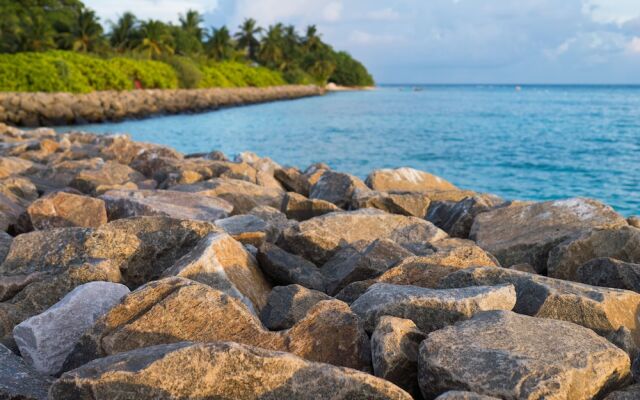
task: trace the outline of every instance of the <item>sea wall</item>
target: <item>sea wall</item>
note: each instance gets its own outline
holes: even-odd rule
[[[169,114],[206,111],[226,107],[253,104],[272,101],[293,99],[324,94],[324,88],[311,85],[288,85],[284,86],[261,88],[225,88],[203,89],[152,90],[120,91],[103,91],[84,94],[58,93],[20,93],[8,92],[0,93],[0,122],[18,126],[68,125],[83,123],[119,120],[127,118],[138,118],[161,114]]]

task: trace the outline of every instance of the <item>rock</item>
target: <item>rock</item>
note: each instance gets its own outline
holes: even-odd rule
[[[28,172],[34,168],[34,164],[33,162],[16,157],[0,157],[0,179],[6,178],[14,175],[18,175],[23,173]]]
[[[261,268],[266,275],[270,277],[272,281],[279,285],[298,284],[307,288],[318,290],[324,292],[325,290],[325,281],[324,277],[318,268],[312,263],[299,256],[289,253],[274,245],[266,242],[259,250],[257,258]]]
[[[373,171],[366,179],[367,185],[372,189],[378,191],[405,191],[416,192],[454,190],[459,189],[449,182],[441,178],[431,174],[411,168],[406,167],[395,169],[382,169]]]
[[[56,304],[43,313],[32,317],[18,324],[13,330],[13,335],[22,355],[28,363],[41,373],[53,376],[59,372],[66,358],[84,332],[93,325],[95,321],[112,307],[119,302],[122,297],[129,293],[129,289],[124,285],[108,282],[91,282],[77,287]]]
[[[549,251],[558,244],[575,235],[593,228],[609,226],[618,227],[626,225],[626,221],[611,208],[594,200],[579,198],[565,200],[503,207],[479,214],[475,219],[469,237],[485,250],[496,256],[502,265],[508,266],[521,263],[529,263],[539,272],[546,272]]]
[[[518,271],[499,268],[473,268],[456,272],[441,280],[441,288],[456,288],[480,285],[512,284],[516,287],[517,301],[513,311],[519,313],[536,317],[564,320],[589,328],[604,336],[612,335],[622,327],[630,330],[636,343],[640,346],[640,323],[636,317],[640,304],[640,294],[629,291],[597,287],[545,277]]]
[[[269,188],[261,186],[241,180],[224,178],[215,178],[210,180],[191,185],[177,185],[172,187],[172,190],[195,193],[206,196],[222,198],[234,206],[234,214],[244,214],[248,213],[254,208],[261,205],[270,206],[280,210],[282,204],[285,192],[279,189]]]
[[[111,189],[115,189],[123,187],[130,187],[137,188],[136,183],[146,180],[143,175],[126,165],[113,161],[107,161],[98,170],[83,170],[78,173],[69,184],[73,188],[77,189],[86,194],[94,194],[103,193]]]
[[[109,218],[113,220],[137,216],[165,216],[173,218],[212,222],[218,219],[229,217],[233,210],[233,206],[223,199],[184,192],[164,190],[110,190],[103,194],[100,198],[105,201]]]
[[[222,291],[244,302],[256,314],[265,306],[271,288],[253,256],[237,241],[227,234],[223,233],[212,233],[204,238],[188,253],[181,258],[171,267],[165,270],[161,276],[165,277],[176,276],[200,282]]]
[[[575,275],[576,281],[587,284],[597,286],[630,290],[640,293],[640,264],[627,263],[610,258],[596,258],[579,267]]]
[[[274,243],[279,240],[282,232],[286,229],[297,224],[296,221],[289,220],[285,214],[275,208],[267,206],[258,206],[251,210],[249,214],[259,218],[266,223],[266,242]]]
[[[366,332],[372,332],[382,316],[392,316],[412,320],[423,333],[428,333],[468,318],[481,311],[494,310],[512,310],[516,302],[516,293],[513,285],[503,285],[491,287],[474,287],[459,289],[451,289],[439,290],[410,286],[376,283],[371,287],[351,305],[351,308],[364,322]]]
[[[632,216],[627,219],[628,224],[636,228],[640,228],[640,217],[638,216]]]
[[[616,229],[596,229],[584,233],[576,238],[568,239],[553,249],[549,254],[548,269],[549,276],[567,280],[575,280],[575,272],[582,265],[595,258],[607,257],[630,263],[640,263],[640,229],[628,226]]]
[[[267,234],[267,223],[255,215],[236,215],[227,218],[216,220],[215,224],[241,243],[248,244],[259,247],[265,242]]]
[[[305,318],[288,331],[272,332],[265,329],[257,317],[239,300],[221,291],[191,280],[173,277],[151,282],[128,295],[122,302],[97,321],[93,328],[84,334],[65,364],[64,371],[78,367],[93,359],[124,352],[138,348],[183,341],[209,342],[218,341],[232,341],[275,350],[292,352],[308,359],[361,369],[367,369],[370,362],[368,339],[357,316],[351,313],[347,305],[336,300],[320,302],[313,307]]]
[[[428,196],[422,193],[410,192],[394,192],[390,193],[367,190],[366,191],[356,190],[352,199],[351,208],[355,209],[370,208],[376,208],[390,213],[409,216],[413,216],[421,218],[425,217],[431,201]]]
[[[12,228],[15,230],[16,225],[30,203],[37,199],[38,193],[34,184],[28,179],[17,177],[11,177],[0,181],[0,231],[6,231]]]
[[[451,201],[434,201],[430,206],[425,218],[453,237],[464,238],[468,238],[475,217],[481,213],[489,211],[503,204],[504,200],[494,195],[474,195],[457,202]]]
[[[284,231],[282,240],[287,248],[320,266],[330,259],[340,248],[358,241],[370,242],[377,239],[389,239],[412,251],[416,248],[421,248],[429,243],[448,237],[445,233],[426,221],[413,217],[408,217],[390,214],[377,210],[365,209],[356,211],[331,213],[302,222],[298,225]]]
[[[340,211],[340,208],[333,204],[327,201],[318,199],[309,199],[299,194],[291,192],[288,192],[284,199],[282,209],[288,218],[299,221],[303,221],[336,211]]]
[[[507,399],[591,399],[602,393],[619,386],[629,379],[629,357],[622,351],[590,330],[568,322],[524,316],[504,311],[492,311],[478,314],[471,319],[429,334],[420,346],[418,378],[423,395],[428,399],[450,390],[468,390],[484,395]]]
[[[231,342],[226,343],[220,342],[197,344],[184,342],[144,348],[94,361],[87,365],[65,374],[52,386],[50,399],[54,400],[79,399],[93,399],[96,392],[105,398],[135,398],[140,400],[164,398],[199,399],[209,398],[268,399],[303,399],[318,398],[334,400],[383,399],[411,400],[410,396],[390,383],[358,371],[307,361],[290,354],[271,351]]]
[[[635,400],[640,398],[640,384],[636,384],[623,389],[618,391],[614,391],[604,398],[604,400]]]
[[[46,400],[49,387],[53,383],[51,378],[42,375],[25,364],[23,360],[0,343],[0,398],[10,400]]]
[[[1,265],[8,253],[13,239],[14,238],[5,232],[0,231],[0,263]],[[0,294],[0,301],[2,300],[2,296]]]
[[[326,287],[329,294],[334,295],[352,282],[374,278],[380,275],[392,267],[405,258],[413,256],[411,252],[392,241],[387,239],[381,239],[373,242],[362,251],[359,251],[355,248],[351,246],[346,247],[338,251],[328,262],[323,265],[321,270],[326,280]]]
[[[341,208],[347,208],[351,203],[356,190],[368,191],[367,185],[358,178],[352,175],[348,174],[330,171],[325,171],[318,181],[311,187],[309,197],[313,199],[318,199],[330,202]]]
[[[379,321],[371,338],[372,356],[374,375],[389,381],[395,384],[410,393],[414,398],[418,398],[420,394],[417,377],[418,353],[420,342],[426,338],[425,334],[421,332],[411,320],[403,319],[384,315]]]
[[[509,267],[509,269],[518,271],[523,272],[525,272],[533,274],[537,274],[537,273],[534,268],[530,264],[524,263],[522,264],[516,264]]]
[[[300,171],[296,168],[277,168],[274,172],[274,176],[282,185],[287,191],[295,192],[303,196],[308,196],[310,187],[311,186],[307,177]]]
[[[500,400],[496,398],[488,396],[480,395],[476,393],[464,391],[449,391],[442,394],[435,399],[438,400]]]
[[[62,192],[56,192],[35,201],[26,209],[34,228],[38,230],[75,226],[82,227],[97,227],[107,223],[107,215],[104,201],[95,198]]]
[[[260,318],[266,328],[272,330],[280,330],[289,329],[306,316],[309,310],[319,302],[332,299],[331,297],[319,291],[308,289],[300,285],[295,284],[286,286],[275,286],[269,295],[266,306],[262,310],[260,314]]]

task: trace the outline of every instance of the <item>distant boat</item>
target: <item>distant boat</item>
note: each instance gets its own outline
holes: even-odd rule
[[[522,89],[522,87],[520,86],[516,86],[515,89],[516,92],[520,92]]]
[[[414,87],[413,90],[415,92],[419,92],[424,91],[424,88],[420,87]]]

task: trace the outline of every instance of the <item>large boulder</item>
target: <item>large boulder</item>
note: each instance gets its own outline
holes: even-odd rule
[[[331,171],[325,171],[318,181],[311,187],[309,197],[313,199],[318,199],[330,202],[341,208],[347,208],[351,203],[354,195],[357,190],[368,191],[367,187],[363,181],[353,175]]]
[[[221,178],[216,178],[201,182],[191,185],[176,185],[170,189],[185,192],[196,193],[202,195],[221,198],[225,200],[234,206],[234,214],[244,214],[248,213],[257,206],[264,205],[280,209],[282,204],[285,192],[280,189],[263,187],[250,182],[235,179]]]
[[[87,329],[93,326],[96,320],[112,307],[119,302],[122,297],[129,293],[129,289],[125,285],[109,282],[90,282],[77,287],[56,304],[47,310],[20,323],[13,330],[13,335],[21,354],[29,364],[33,366],[38,372],[49,375],[54,375],[59,372],[66,358],[73,349],[76,343]]]
[[[229,399],[301,399],[320,398],[332,400],[372,400],[411,400],[410,396],[392,384],[368,374],[352,370],[304,360],[291,354],[271,351],[236,343],[223,343],[219,342],[198,344],[184,342],[144,348],[96,360],[64,375],[51,387],[50,396],[51,400],[82,399],[97,399],[124,398],[134,398],[139,400],[165,398],[196,399],[212,398]]]
[[[13,238],[13,237],[5,232],[1,231],[0,232],[0,265],[1,265],[9,251]],[[2,300],[2,296],[0,294],[0,301]]]
[[[287,191],[294,192],[304,196],[308,196],[310,187],[311,186],[307,177],[299,170],[296,168],[289,167],[285,168],[276,168],[274,171],[274,176],[282,185]]]
[[[299,221],[303,221],[336,211],[340,211],[339,207],[332,203],[321,199],[310,199],[299,194],[291,192],[288,192],[283,201],[282,210],[288,218]]]
[[[352,198],[351,209],[374,208],[395,214],[424,218],[427,214],[431,201],[427,195],[423,193],[409,192],[380,192],[368,190],[365,191],[357,190]]]
[[[229,216],[233,210],[233,206],[223,199],[184,192],[164,190],[109,190],[100,197],[106,204],[108,215],[110,220],[139,216],[165,216],[180,219],[186,219],[211,222]]]
[[[68,185],[87,194],[99,194],[111,189],[115,189],[123,187],[130,187],[137,188],[136,184],[145,180],[144,176],[130,167],[114,161],[108,161],[95,170],[83,170],[78,173]]]
[[[635,263],[640,263],[640,229],[628,225],[620,228],[606,229],[596,229],[588,231],[577,237],[568,239],[556,247],[550,252],[548,262],[548,270],[549,276],[567,280],[574,280],[576,270],[582,265],[595,258],[607,257],[614,258],[621,261]]]
[[[222,291],[244,302],[254,313],[258,313],[266,303],[271,287],[259,267],[255,259],[243,245],[225,233],[212,233],[204,238],[188,253],[181,258],[172,266],[163,272],[164,277],[176,276],[200,282]]]
[[[215,224],[241,243],[251,245],[257,248],[261,246],[266,240],[268,227],[265,221],[255,215],[247,214],[245,215],[237,215],[221,219],[215,221]]]
[[[257,217],[266,223],[266,235],[265,239],[267,242],[274,243],[280,239],[282,232],[288,228],[297,224],[297,221],[289,220],[284,213],[270,206],[258,206],[251,210],[249,215]]]
[[[410,393],[414,398],[418,398],[420,394],[417,377],[419,343],[427,337],[421,332],[411,320],[387,316],[381,318],[372,335],[371,340],[373,369],[376,376],[392,382]]]
[[[286,230],[283,234],[282,240],[287,248],[318,265],[322,265],[327,261],[342,247],[359,241],[371,242],[377,239],[389,239],[406,248],[413,251],[419,251],[430,243],[447,237],[446,233],[437,228],[433,224],[418,218],[395,215],[372,209],[364,209],[355,211],[343,212],[335,212],[308,220]]]
[[[490,396],[481,395],[476,393],[465,391],[448,391],[439,396],[434,400],[499,400],[498,398]]]
[[[575,280],[579,282],[591,285],[598,286],[630,290],[640,293],[640,264],[622,262],[618,260],[610,258],[596,258],[579,267],[575,274]]]
[[[31,221],[32,226],[38,230],[67,227],[97,227],[107,223],[107,214],[104,201],[99,199],[63,192],[56,192],[41,198],[35,201],[27,208],[27,212]]]
[[[496,257],[505,268],[515,264],[528,263],[541,273],[547,270],[547,259],[552,248],[571,237],[596,227],[618,227],[627,225],[626,221],[610,207],[594,200],[579,198],[528,204],[515,204],[479,214],[475,219],[469,236],[481,247]]]
[[[29,179],[18,177],[10,177],[0,181],[0,231],[6,231],[11,228],[15,229],[19,220],[29,205],[38,198],[38,192],[35,185]]]
[[[273,330],[282,330],[291,328],[298,322],[303,319],[314,306],[321,301],[333,299],[331,297],[320,291],[309,289],[301,285],[294,284],[286,286],[275,286],[269,295],[266,306],[262,310],[260,314],[260,318],[266,328]]]
[[[636,384],[628,387],[621,390],[612,392],[608,396],[603,399],[605,400],[636,400],[640,398],[640,384]]]
[[[417,192],[434,191],[457,190],[458,188],[449,182],[441,178],[423,171],[418,170],[411,168],[405,167],[396,169],[385,169],[375,170],[367,177],[366,182],[369,187],[377,191],[408,191]]]
[[[274,282],[279,285],[298,284],[310,289],[321,291],[325,292],[325,278],[317,267],[312,263],[299,256],[286,252],[274,244],[266,243],[259,248],[257,259],[261,268],[268,277]]]
[[[0,398],[10,400],[46,400],[49,387],[53,384],[53,379],[39,373],[32,368],[25,364],[23,360],[0,343]]]
[[[640,323],[637,316],[640,305],[640,294],[629,291],[592,286],[545,277],[535,274],[500,268],[472,268],[453,273],[441,280],[441,287],[452,288],[505,284],[512,284],[516,287],[517,300],[513,311],[534,317],[564,320],[592,329],[602,335],[613,339],[622,328],[629,330],[636,344],[640,346]]]
[[[468,238],[475,217],[481,213],[491,210],[503,204],[504,200],[495,195],[483,194],[475,194],[460,201],[451,201],[447,200],[433,201],[430,205],[426,215],[426,219],[445,231],[452,237],[464,238]]]
[[[365,331],[372,332],[382,316],[391,316],[408,319],[414,322],[422,332],[428,333],[468,318],[481,311],[494,310],[512,310],[516,302],[516,292],[512,285],[489,286],[439,290],[411,286],[377,283],[372,286],[351,305],[351,309],[364,321]]]
[[[173,277],[149,283],[128,295],[116,306],[96,322],[92,329],[84,334],[65,363],[64,370],[70,370],[96,358],[124,352],[138,348],[182,341],[208,342],[217,341],[233,341],[269,349],[291,352],[312,360],[361,369],[367,369],[370,362],[369,347],[367,337],[357,316],[351,313],[347,305],[336,300],[320,302],[313,307],[306,317],[287,331],[271,332],[265,329],[258,318],[243,302],[221,291],[188,279]]]
[[[468,390],[484,395],[513,400],[554,399],[588,399],[595,398],[625,383],[630,376],[630,362],[627,354],[590,330],[568,322],[524,316],[504,311],[492,311],[478,314],[471,319],[429,334],[420,346],[419,367],[419,382],[424,398],[431,398],[450,390]]]

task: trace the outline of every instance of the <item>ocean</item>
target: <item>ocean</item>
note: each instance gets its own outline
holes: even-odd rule
[[[462,188],[497,194],[507,199],[548,200],[580,196],[595,198],[608,204],[624,215],[640,214],[640,86],[450,85],[387,85],[371,91],[329,93],[325,96],[227,109],[199,114],[164,116],[147,119],[60,128],[59,132],[74,129],[94,132],[129,133],[136,140],[169,145],[185,153],[219,150],[230,156],[246,150],[270,157],[281,164],[304,168],[314,162],[325,162],[335,169],[365,178],[372,169],[409,166],[441,176]]]

